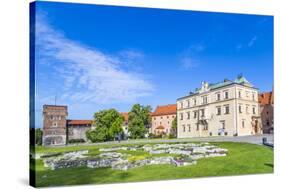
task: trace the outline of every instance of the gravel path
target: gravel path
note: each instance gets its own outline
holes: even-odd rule
[[[274,143],[274,139],[273,134],[263,134],[263,135],[243,136],[239,136],[235,137],[231,136],[227,136],[209,137],[194,138],[174,139],[146,139],[132,140],[120,141],[120,144],[127,144],[146,143],[151,143],[170,142],[243,142],[257,144],[262,145],[262,138],[265,137],[267,138],[267,142],[272,144]],[[117,141],[111,141],[107,142],[97,143],[93,143],[77,144],[80,145],[97,145],[112,144],[116,144],[119,142]],[[75,144],[70,145],[74,145],[75,147]]]

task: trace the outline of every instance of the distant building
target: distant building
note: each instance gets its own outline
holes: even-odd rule
[[[68,113],[67,106],[51,105],[44,105],[43,108],[43,145],[64,145],[66,144],[67,136],[67,129],[66,125]]]
[[[93,130],[94,125],[91,120],[69,120],[67,119],[68,113],[67,106],[57,105],[44,105],[43,108],[43,145],[47,146],[50,145],[63,145],[67,144],[68,141],[74,139],[82,139],[86,141],[87,140],[86,135],[86,131],[92,128]]]
[[[67,132],[68,140],[83,139],[85,141],[87,141],[86,134],[87,131],[91,129],[93,120],[67,120]]]
[[[168,104],[170,105],[157,106],[155,110],[151,115],[151,133],[155,134],[156,135],[167,134],[167,135],[171,133],[171,131],[172,123],[176,116],[177,112],[177,105],[175,104]]]
[[[225,136],[238,136],[259,134],[262,133],[258,100],[258,89],[256,88],[241,75],[234,81],[226,80],[214,84],[210,84],[203,81],[201,87],[192,92],[186,96],[177,99],[177,124],[178,138],[193,137],[197,137],[216,136],[220,135]]]
[[[274,93],[273,91],[271,92],[267,92],[259,94],[259,102],[261,114],[261,119],[262,123],[263,133],[273,133],[274,131]]]

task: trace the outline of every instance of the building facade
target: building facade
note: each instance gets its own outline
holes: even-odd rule
[[[171,133],[172,123],[175,118],[176,118],[177,110],[177,105],[175,104],[168,104],[170,105],[158,106],[157,106],[155,110],[151,115],[151,133],[157,135],[168,135]]]
[[[67,136],[68,140],[72,140],[83,139],[85,141],[87,141],[86,132],[91,129],[92,125],[92,120],[67,120]]]
[[[80,139],[82,139],[87,142],[86,133],[89,129],[94,129],[94,125],[92,120],[68,120],[67,118],[68,114],[68,110],[67,106],[57,105],[44,105],[43,108],[43,146],[65,145],[71,140]]]
[[[44,105],[43,108],[43,145],[65,145],[66,143],[67,137],[66,132],[67,134],[67,129],[66,125],[68,113],[67,106],[49,105]]]
[[[274,93],[273,91],[271,92],[267,92],[259,94],[259,102],[261,115],[261,119],[262,123],[263,133],[274,133]]]
[[[256,88],[242,76],[238,76],[234,82],[226,79],[222,82],[211,84],[202,81],[201,87],[192,92],[188,95],[181,98],[177,99],[177,130],[178,138],[193,137],[220,136],[238,136],[258,134],[262,133],[258,100],[258,89]]]

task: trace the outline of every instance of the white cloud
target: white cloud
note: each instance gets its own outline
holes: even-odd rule
[[[199,44],[194,44],[188,47],[186,51],[182,54],[181,59],[180,61],[183,67],[184,68],[188,70],[191,69],[198,67],[200,65],[199,62],[198,58],[195,58],[199,56],[197,55],[201,53],[206,49],[206,46],[201,43],[197,43]]]
[[[248,47],[252,47],[256,41],[257,40],[257,36],[253,36],[255,37],[252,37],[250,41],[248,43]]]
[[[64,93],[61,97],[77,101],[85,102],[87,101],[99,103],[135,102],[138,98],[150,95],[153,91],[154,87],[150,82],[145,79],[144,75],[127,70],[122,69],[122,64],[125,64],[133,58],[142,56],[135,51],[127,51],[126,56],[122,57],[106,54],[99,50],[91,48],[72,40],[68,39],[63,33],[56,30],[48,24],[39,16],[36,22],[36,47],[39,55],[37,61],[44,60],[43,64],[49,61],[50,68],[57,73],[58,77],[62,78],[64,82]],[[56,65],[52,64],[52,63],[55,59]]]
[[[196,60],[189,57],[185,57],[181,60],[182,62],[182,64],[185,69],[191,69],[199,66],[199,62]]]

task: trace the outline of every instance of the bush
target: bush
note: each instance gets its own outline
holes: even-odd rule
[[[86,141],[83,139],[72,139],[68,140],[68,143],[83,143]]]
[[[171,132],[168,136],[169,139],[172,139],[177,137],[173,134]]]

